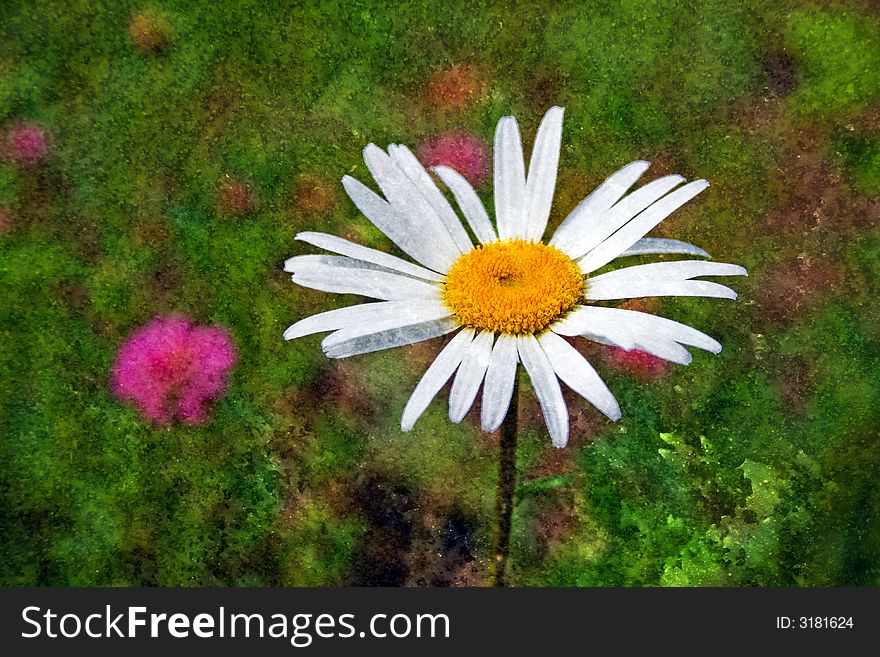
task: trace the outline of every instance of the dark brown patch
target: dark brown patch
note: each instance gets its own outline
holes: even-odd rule
[[[803,412],[809,398],[815,390],[817,372],[814,362],[800,356],[790,356],[782,359],[777,368],[777,384],[781,392],[784,403],[788,409],[799,413]]]
[[[165,250],[171,247],[172,243],[172,236],[171,231],[166,221],[159,217],[152,215],[140,217],[135,220],[131,235],[132,245],[138,247],[148,247],[160,250]]]
[[[87,291],[80,283],[73,281],[62,281],[58,286],[58,295],[64,305],[71,310],[76,312],[81,310],[87,306],[90,300]]]
[[[431,364],[445,345],[449,338],[442,339],[432,339],[413,344],[402,347],[405,363],[409,371],[421,377],[424,372]]]
[[[155,293],[161,298],[165,297],[173,293],[183,279],[183,272],[180,264],[172,260],[163,260],[150,272],[150,284]]]
[[[549,504],[536,505],[535,511],[527,519],[528,533],[531,538],[531,547],[537,558],[543,560],[551,550],[553,546],[565,540],[571,536],[576,520],[570,494],[553,495]]]
[[[369,397],[360,384],[361,377],[357,373],[354,366],[348,363],[331,362],[321,369],[314,384],[314,398],[321,399],[327,404],[344,409],[356,416],[369,420],[374,416],[379,405],[376,400]]]
[[[56,211],[57,204],[63,201],[72,194],[74,188],[68,176],[50,162],[40,167],[29,169],[27,174],[19,177],[19,191],[16,206],[19,215],[26,217],[28,222],[36,224],[41,223],[64,229],[71,228],[71,218]]]
[[[755,307],[762,321],[777,322],[788,322],[814,308],[823,296],[834,291],[836,285],[840,282],[841,276],[837,269],[829,262],[808,256],[802,256],[791,262],[788,262],[764,273],[760,278],[762,284],[756,293],[757,297]]]
[[[476,525],[474,520],[454,510],[446,520],[440,533],[440,555],[432,582],[432,586],[457,586],[472,585],[477,581],[481,581],[484,576],[477,567],[475,556],[476,547],[474,536]]]
[[[545,71],[532,80],[526,91],[528,104],[538,113],[542,113],[552,106],[562,104],[561,95],[568,85],[569,77],[566,73],[550,72]]]
[[[473,105],[485,96],[485,74],[477,68],[467,64],[456,64],[448,68],[437,71],[429,78],[422,95],[423,103],[426,109],[433,113],[443,114],[460,112]]]
[[[570,420],[570,429],[569,446],[575,446],[594,441],[608,429],[609,420],[589,403],[570,391],[565,390],[564,394],[567,398]],[[553,451],[567,451],[565,449]]]
[[[522,473],[521,478],[521,482],[528,481],[545,477],[556,476],[572,473],[574,466],[573,459],[575,450],[567,448],[561,449],[552,448],[548,441],[547,448],[542,451],[540,457],[529,471]]]
[[[763,67],[767,78],[767,89],[775,96],[784,96],[789,94],[797,85],[797,72],[794,59],[784,50],[775,50],[769,54],[763,63]]]
[[[257,204],[256,197],[250,185],[242,181],[234,179],[228,178],[221,182],[218,191],[218,203],[220,211],[226,214],[237,216],[242,216],[250,214],[256,210]]]
[[[359,477],[354,488],[354,498],[370,525],[365,533],[358,549],[352,559],[352,584],[358,586],[403,586],[410,574],[409,555],[413,540],[414,517],[419,509],[418,500],[410,488],[382,473],[366,472]]]
[[[836,233],[873,226],[880,222],[880,203],[855,196],[843,181],[840,171],[825,162],[830,146],[829,134],[825,128],[812,127],[796,133],[793,139],[781,147],[780,160],[785,163],[774,183],[777,195],[786,200],[780,207],[769,214],[765,221],[765,229],[769,232],[799,233],[804,236],[813,231],[832,231]]]
[[[78,255],[88,262],[96,262],[102,254],[100,229],[95,219],[79,218],[72,221],[63,229],[65,235],[75,245]]]
[[[486,573],[482,563],[476,556],[480,549],[476,539],[477,520],[454,507],[448,511],[443,509],[429,510],[421,509],[420,522],[414,528],[412,549],[409,557],[410,573],[406,585],[411,586],[479,586],[485,583]]]
[[[653,314],[659,314],[659,300],[656,298],[643,298],[639,299],[629,299],[616,306],[617,308]]]
[[[336,185],[321,177],[314,175],[307,174],[300,177],[295,186],[293,196],[296,209],[303,214],[314,216],[332,212],[337,205],[339,197]]]
[[[128,25],[128,35],[136,49],[144,54],[153,54],[161,52],[169,46],[171,35],[171,28],[166,19],[153,11],[147,10],[135,14],[131,19]]]

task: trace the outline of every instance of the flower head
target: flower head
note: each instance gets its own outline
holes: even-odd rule
[[[646,236],[661,220],[709,186],[703,179],[686,184],[680,175],[666,175],[627,193],[650,165],[640,160],[623,167],[576,206],[548,240],[543,242],[555,187],[562,128],[563,108],[549,109],[538,130],[527,170],[516,119],[502,117],[496,130],[494,157],[494,223],[467,179],[448,165],[431,168],[452,194],[478,246],[426,169],[404,145],[390,145],[387,152],[370,143],[364,151],[364,161],[384,194],[384,198],[348,175],[342,184],[359,210],[413,260],[407,260],[330,235],[312,232],[298,233],[297,239],[338,255],[306,255],[289,258],[284,265],[295,283],[322,291],[361,295],[378,301],[329,311],[303,319],[284,331],[286,340],[332,330],[321,344],[326,356],[340,358],[413,343],[456,332],[424,374],[404,408],[401,427],[409,431],[448,379],[454,376],[449,399],[449,418],[457,423],[468,413],[482,385],[481,426],[486,432],[498,429],[508,410],[519,363],[529,374],[554,446],[568,443],[569,419],[560,380],[614,421],[620,417],[619,405],[596,371],[564,337],[579,336],[683,365],[692,359],[684,344],[717,353],[722,345],[704,333],[678,322],[636,310],[595,305],[595,302],[670,295],[736,298],[734,290],[699,277],[747,274],[741,266],[709,261],[707,253],[689,243]],[[594,274],[620,256],[678,253],[701,258],[630,266]]]
[[[158,316],[145,326],[135,331],[120,348],[112,372],[111,388],[116,396],[133,404],[148,420],[160,424],[168,424],[176,419],[188,424],[197,424],[206,420],[209,403],[220,396],[225,388],[228,373],[236,359],[235,348],[226,330],[220,327],[195,327],[188,318],[180,315]]]

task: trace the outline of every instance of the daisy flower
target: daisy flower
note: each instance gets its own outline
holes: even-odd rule
[[[707,334],[675,321],[639,311],[594,305],[605,301],[668,295],[737,298],[733,289],[698,278],[747,274],[739,265],[707,261],[707,252],[678,240],[644,237],[663,219],[709,186],[704,179],[685,184],[682,175],[666,175],[627,193],[650,165],[638,160],[617,171],[579,204],[548,239],[543,242],[555,188],[561,140],[563,109],[555,106],[546,113],[538,130],[527,171],[516,118],[506,116],[498,122],[494,144],[494,225],[472,185],[454,169],[440,165],[431,169],[451,192],[470,232],[425,168],[405,145],[390,145],[386,152],[372,143],[364,149],[364,160],[383,196],[348,175],[341,182],[361,213],[396,244],[409,260],[325,233],[301,232],[295,238],[336,255],[301,255],[286,260],[285,269],[299,285],[327,292],[359,295],[376,300],[310,316],[290,326],[283,335],[288,340],[331,330],[321,343],[327,357],[343,358],[423,341],[456,332],[421,378],[402,412],[401,429],[408,432],[446,382],[454,376],[449,397],[449,418],[457,424],[468,413],[482,385],[481,426],[487,433],[499,428],[510,406],[518,366],[522,364],[531,380],[554,446],[566,446],[570,424],[560,380],[614,421],[621,417],[619,405],[595,369],[565,338],[578,335],[627,350],[637,349],[669,361],[686,365],[692,358],[685,345],[717,353],[722,346]],[[650,254],[679,254],[701,258],[635,265],[594,274],[619,257]]]

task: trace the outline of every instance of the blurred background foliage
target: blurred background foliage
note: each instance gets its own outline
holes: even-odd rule
[[[360,156],[367,142],[419,144],[446,130],[466,130],[489,144],[499,116],[516,114],[529,149],[538,121],[553,103],[567,108],[558,189],[551,222],[557,223],[603,178],[632,159],[653,161],[648,178],[675,171],[713,186],[654,232],[703,245],[716,259],[744,264],[751,276],[735,283],[740,300],[667,299],[649,303],[651,310],[701,328],[724,343],[722,354],[695,353],[693,364],[649,373],[616,361],[602,346],[580,342],[621,402],[624,418],[615,425],[572,396],[573,442],[562,451],[552,449],[528,384],[521,404],[520,486],[515,517],[511,580],[520,585],[824,586],[880,584],[880,296],[880,17],[873,2],[618,0],[549,3],[321,2],[66,2],[6,0],[0,10],[0,130],[26,121],[44,128],[51,149],[38,167],[0,160],[0,428],[0,583],[7,585],[478,585],[485,582],[497,465],[497,437],[480,433],[471,415],[458,427],[447,422],[443,392],[410,435],[398,431],[402,405],[442,341],[331,363],[321,353],[317,336],[284,344],[283,328],[308,314],[357,301],[295,287],[280,268],[285,257],[308,251],[292,238],[300,230],[327,230],[382,249],[390,245],[345,198],[338,180],[348,172],[372,185]],[[227,393],[204,426],[153,426],[109,393],[109,371],[122,340],[155,315],[171,312],[228,328],[240,355]],[[478,189],[490,203],[491,183]]]

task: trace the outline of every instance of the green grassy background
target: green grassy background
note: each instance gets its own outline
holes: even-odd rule
[[[24,119],[44,125],[54,145],[46,164],[30,169],[0,161],[0,201],[14,221],[0,237],[0,583],[7,585],[209,585],[482,584],[492,528],[497,440],[480,433],[471,416],[456,427],[446,421],[444,392],[410,434],[399,433],[399,416],[408,395],[441,342],[331,363],[321,353],[317,336],[284,344],[283,328],[308,314],[353,301],[296,288],[281,270],[283,258],[306,251],[292,237],[303,228],[347,235],[379,249],[390,244],[345,199],[338,181],[347,172],[372,185],[360,156],[366,142],[418,144],[441,129],[468,129],[489,142],[500,115],[518,116],[527,148],[547,106],[566,107],[559,189],[551,221],[558,222],[588,191],[616,168],[636,158],[656,162],[648,176],[674,171],[713,185],[656,233],[695,242],[721,260],[744,264],[751,276],[734,282],[739,301],[664,299],[655,310],[708,331],[725,345],[720,356],[697,352],[693,363],[652,382],[615,369],[583,342],[624,409],[620,423],[606,422],[583,401],[569,398],[576,427],[569,448],[553,450],[525,384],[519,461],[523,484],[515,516],[511,580],[522,585],[676,585],[811,586],[880,584],[880,299],[880,103],[880,18],[870,2],[676,0],[501,4],[408,2],[397,8],[377,2],[252,3],[244,2],[28,2],[4,1],[0,14],[0,129]],[[156,314],[174,311],[229,328],[240,355],[228,392],[203,427],[153,427],[109,393],[109,369],[121,341]],[[456,64],[477,72],[481,84],[463,108],[441,112],[427,90],[428,79]],[[170,30],[165,49],[144,53],[135,48],[127,30],[131,16],[144,11]],[[258,206],[244,217],[218,207],[217,189],[228,176],[248,183]],[[328,212],[310,213],[293,191],[304,175],[334,189]]]

